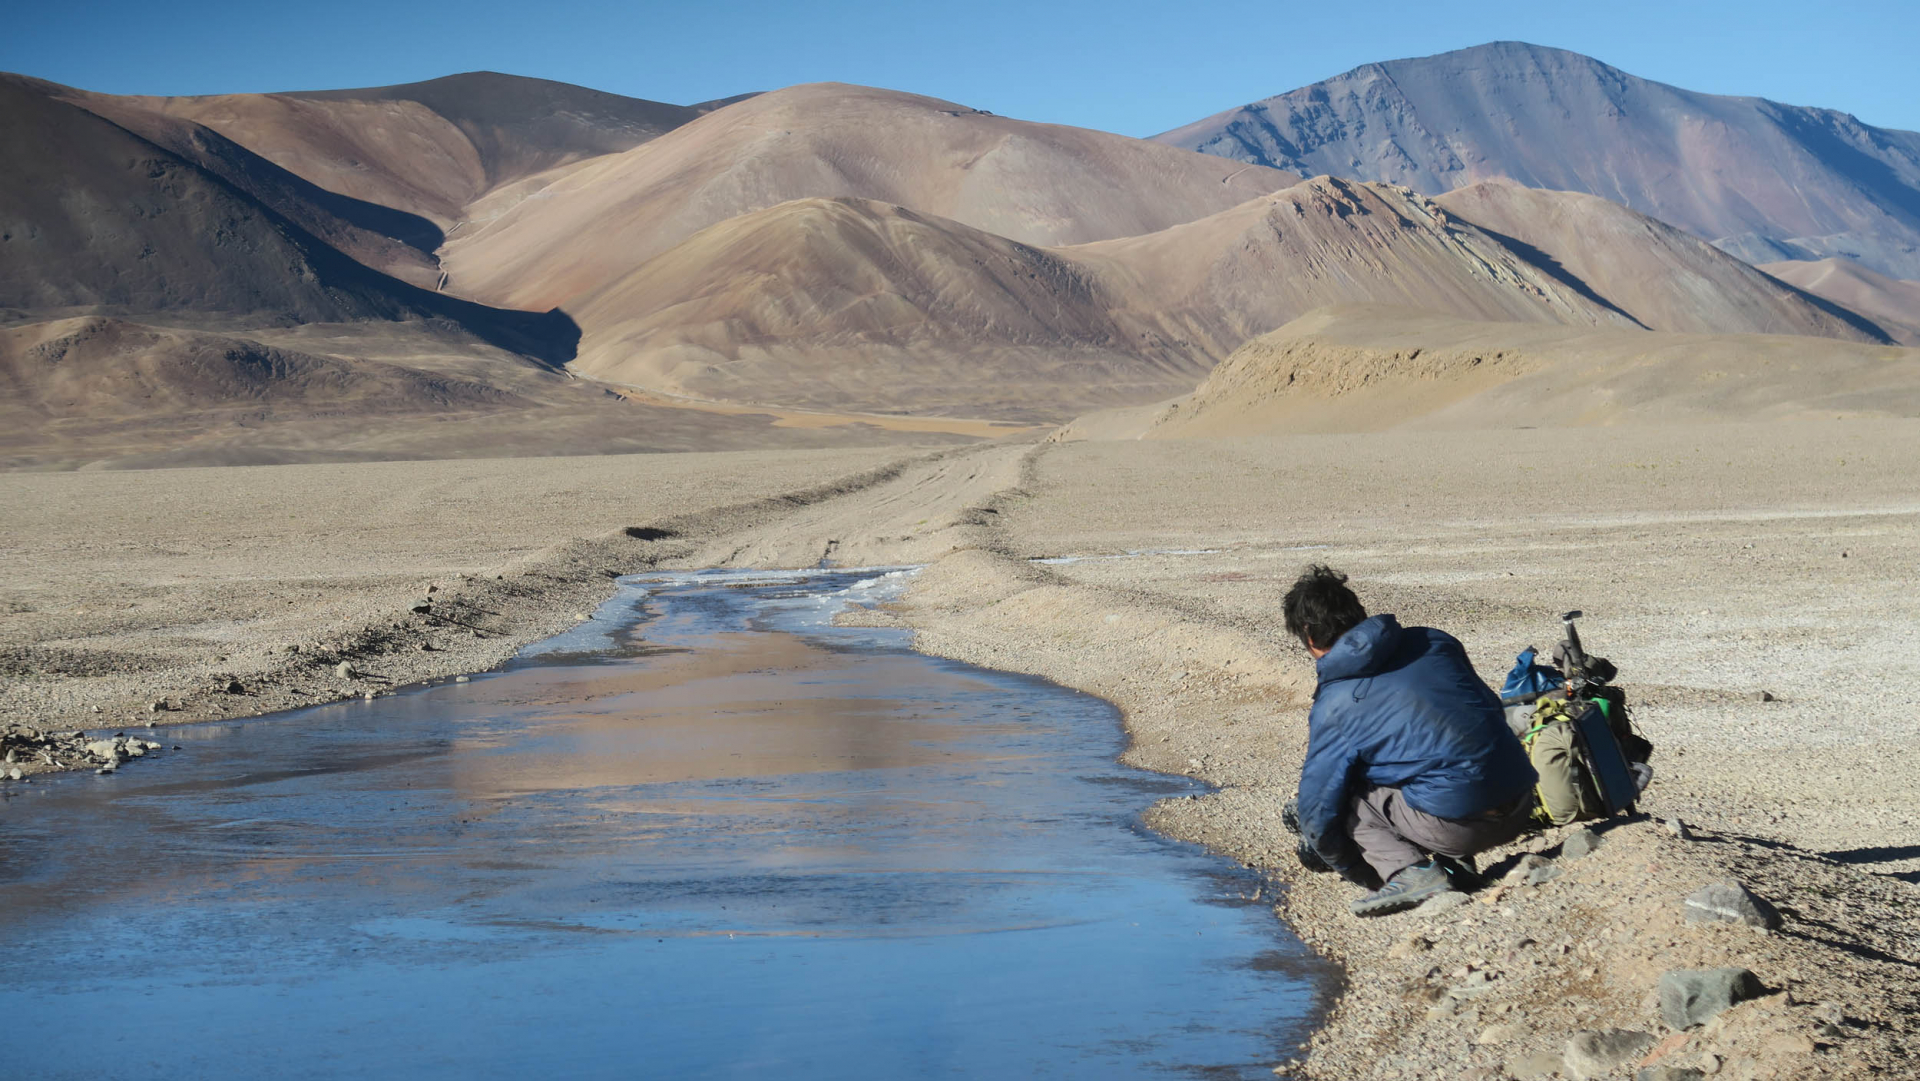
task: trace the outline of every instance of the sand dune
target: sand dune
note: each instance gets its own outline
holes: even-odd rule
[[[1889,340],[1883,330],[1850,311],[1787,286],[1699,239],[1621,205],[1592,195],[1527,188],[1508,182],[1488,182],[1461,188],[1436,198],[1439,205],[1491,231],[1535,249],[1648,329],[1696,333],[1765,333],[1806,335],[1875,342]]]
[[[1920,282],[1889,278],[1845,258],[1830,258],[1812,262],[1792,261],[1761,264],[1759,269],[1793,286],[1870,318],[1901,345],[1920,345]]]
[[[1464,429],[1602,425],[1621,423],[1707,423],[1738,420],[1920,416],[1920,350],[1778,335],[1699,335],[1476,322],[1373,306],[1324,308],[1244,345],[1210,374],[1191,395],[1155,412],[1134,414],[1132,431],[1098,418],[1085,429],[1108,438],[1179,438],[1228,435],[1368,431],[1404,427]]]
[[[815,84],[774,91],[718,110],[642,146],[575,167],[482,227],[456,233],[443,257],[457,291],[501,306],[568,307],[700,230],[739,215],[800,198],[862,198],[912,208],[1027,244],[1068,244],[1151,232],[1214,213],[1294,182],[1292,174],[1243,165],[1107,133],[1007,119],[932,98],[840,84]]]

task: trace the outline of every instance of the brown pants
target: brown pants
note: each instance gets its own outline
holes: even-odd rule
[[[1426,860],[1429,854],[1463,858],[1513,841],[1529,829],[1531,802],[1524,796],[1500,813],[1457,820],[1437,817],[1408,806],[1398,788],[1370,786],[1361,790],[1352,802],[1346,820],[1347,830],[1365,858],[1384,882],[1400,870]]]

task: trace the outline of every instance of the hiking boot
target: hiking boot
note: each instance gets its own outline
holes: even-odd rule
[[[1352,914],[1361,917],[1376,916],[1399,911],[1416,906],[1434,896],[1454,891],[1453,885],[1446,871],[1430,861],[1402,869],[1396,873],[1379,889],[1351,903]]]
[[[1431,859],[1432,863],[1444,871],[1455,889],[1463,892],[1472,893],[1483,887],[1484,879],[1475,871],[1473,858],[1460,859],[1442,855],[1434,855]]]

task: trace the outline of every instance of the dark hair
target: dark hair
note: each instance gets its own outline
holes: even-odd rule
[[[1353,591],[1346,586],[1347,576],[1321,564],[1313,564],[1305,571],[1290,589],[1282,603],[1287,630],[1309,647],[1328,649],[1347,631],[1367,618],[1367,612]]]

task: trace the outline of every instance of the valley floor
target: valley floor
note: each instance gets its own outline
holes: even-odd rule
[[[591,609],[615,575],[657,566],[929,563],[903,603],[869,618],[916,627],[920,649],[1057,680],[1113,700],[1127,713],[1130,763],[1208,779],[1219,791],[1155,808],[1152,824],[1266,870],[1282,887],[1279,911],[1305,940],[1345,965],[1347,980],[1297,1073],[1319,1077],[1581,1077],[1592,1061],[1562,1053],[1576,1032],[1615,1029],[1646,1033],[1658,1065],[1727,1077],[1901,1076],[1920,1047],[1920,784],[1920,666],[1910,568],[1920,561],[1920,422],[1862,422],[993,445],[901,456],[884,450],[2,476],[3,720],[86,728],[253,713],[488,666]],[[1557,639],[1559,612],[1582,607],[1588,647],[1613,660],[1657,756],[1644,818],[1613,823],[1591,856],[1561,856],[1558,832],[1515,846],[1495,870],[1534,850],[1564,872],[1544,885],[1497,885],[1462,907],[1359,922],[1345,913],[1352,886],[1299,872],[1277,817],[1298,773],[1312,668],[1280,628],[1279,598],[1310,560],[1345,569],[1370,608],[1453,631],[1496,684],[1519,649]],[[1662,971],[1750,967],[1770,994],[1670,1038],[1654,991]],[[1782,909],[1781,931],[1683,923],[1681,901],[1704,882],[1737,879]],[[1642,1053],[1595,1076],[1634,1077]],[[208,689],[231,676],[243,693]]]

